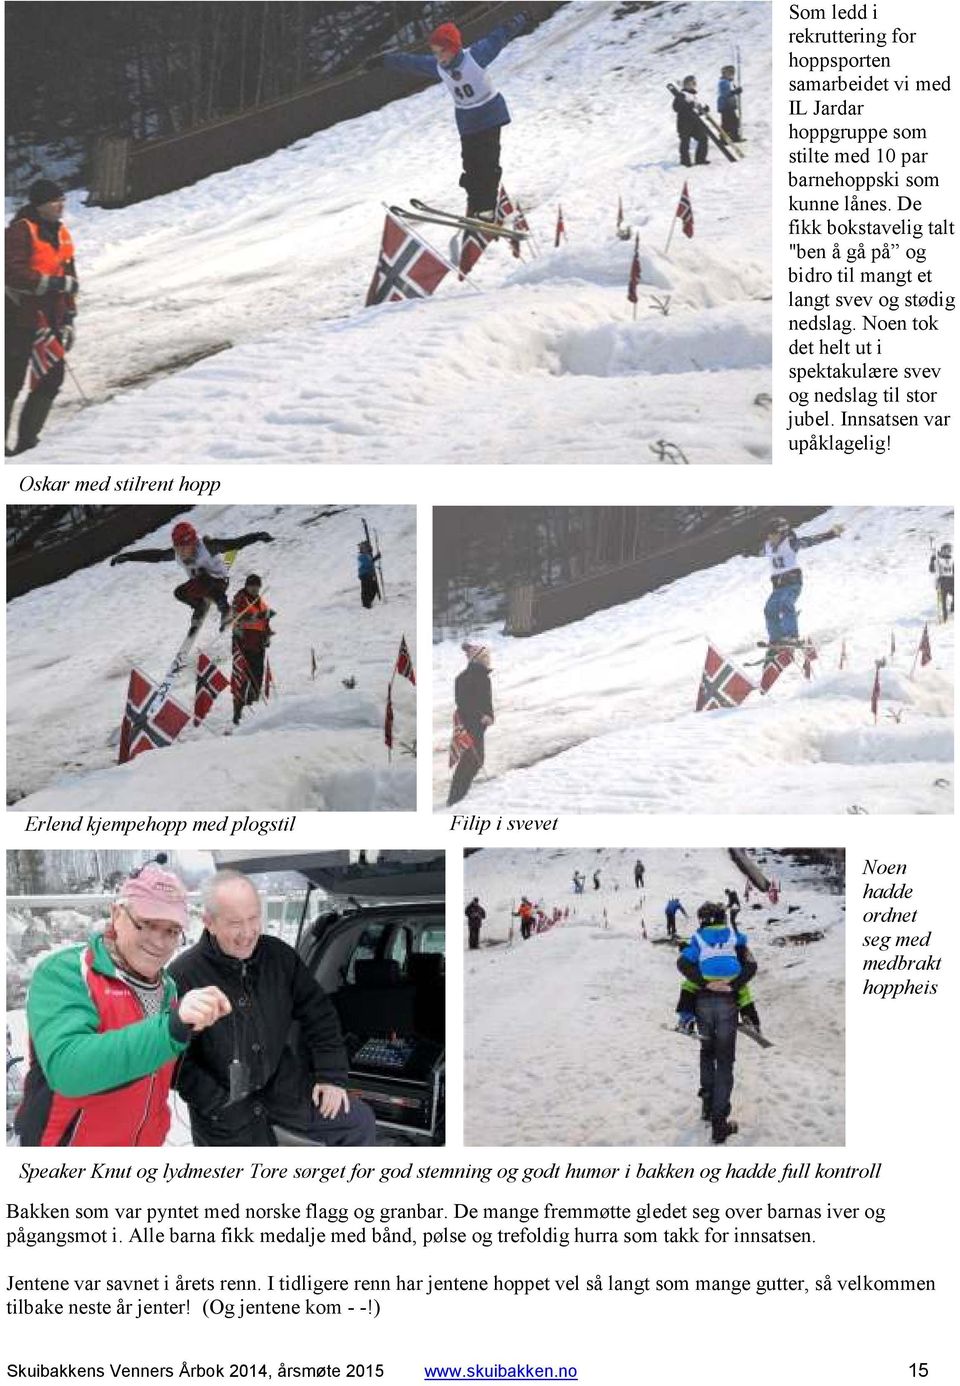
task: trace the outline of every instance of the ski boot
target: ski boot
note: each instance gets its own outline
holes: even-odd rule
[[[725,1143],[728,1137],[738,1132],[738,1124],[726,1117],[712,1118],[712,1144],[717,1145]]]

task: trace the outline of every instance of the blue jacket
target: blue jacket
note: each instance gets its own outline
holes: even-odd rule
[[[361,578],[375,573],[375,561],[372,555],[365,553],[359,553],[357,557],[358,567],[358,577]]]
[[[461,136],[470,135],[509,124],[511,119],[504,97],[500,93],[482,106],[456,110],[457,127]],[[468,47],[469,55],[482,67],[488,67],[508,42],[523,30],[525,22],[524,16],[516,15]],[[431,55],[390,53],[385,56],[384,65],[386,69],[411,72],[434,81],[440,81],[437,60]]]
[[[726,925],[705,925],[696,931],[678,956],[678,967],[686,979],[699,987],[711,980],[722,980],[742,984],[749,981],[756,971],[756,965],[749,952],[747,936]],[[701,938],[709,950],[717,949],[716,953],[705,951],[701,946]]]
[[[667,903],[665,907],[665,913],[672,918],[679,912],[684,914],[684,917],[687,917],[684,909],[678,898],[672,898]]]
[[[736,99],[734,92],[736,83],[731,79],[722,77],[718,81],[717,98],[717,107],[720,114],[728,110],[735,109]]]

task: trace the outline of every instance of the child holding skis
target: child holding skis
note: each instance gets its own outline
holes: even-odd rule
[[[743,89],[736,84],[736,69],[733,64],[723,65],[718,85],[717,100],[717,109],[721,119],[721,128],[732,142],[737,143],[741,142],[739,104],[738,99]]]
[[[368,59],[367,68],[382,66],[388,70],[403,71],[443,82],[454,102],[457,125],[460,136],[463,171],[459,181],[467,196],[466,215],[494,222],[501,176],[500,157],[501,130],[511,119],[506,103],[489,76],[488,69],[506,44],[524,30],[529,21],[522,11],[465,49],[460,32],[454,23],[445,23],[435,28],[428,39],[432,56],[401,53],[389,53]]]
[[[130,562],[157,563],[176,560],[187,573],[187,580],[174,589],[174,598],[191,607],[193,614],[188,632],[193,635],[199,627],[204,612],[211,603],[216,605],[221,617],[221,629],[225,629],[232,619],[226,593],[229,581],[229,570],[221,555],[244,548],[256,542],[273,543],[272,536],[265,532],[256,532],[229,539],[220,539],[199,535],[193,525],[186,521],[177,521],[171,532],[172,548],[146,549],[116,555],[110,559],[110,566]]]
[[[366,609],[370,609],[375,601],[381,594],[376,569],[376,563],[380,558],[379,552],[374,554],[372,543],[368,540],[358,542],[358,576],[360,584],[360,593],[362,605]]]

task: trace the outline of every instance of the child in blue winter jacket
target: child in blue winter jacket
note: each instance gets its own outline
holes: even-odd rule
[[[467,196],[466,215],[494,221],[501,177],[500,156],[501,128],[511,120],[506,103],[489,76],[488,68],[506,44],[526,27],[527,17],[522,11],[465,49],[459,29],[452,23],[443,23],[431,33],[429,40],[432,56],[392,52],[369,61],[368,66],[383,65],[387,70],[408,71],[443,83],[454,101],[461,146],[463,171],[459,181]]]
[[[717,91],[717,109],[721,119],[721,125],[724,132],[732,142],[739,143],[741,139],[739,104],[738,99],[742,90],[735,82],[736,70],[733,64],[722,67]]]

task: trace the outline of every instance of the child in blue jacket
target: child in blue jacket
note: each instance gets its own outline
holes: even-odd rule
[[[488,68],[506,44],[526,27],[527,15],[518,13],[465,50],[459,29],[452,23],[443,23],[431,33],[429,40],[432,56],[392,52],[369,61],[368,66],[383,65],[387,70],[408,71],[443,83],[453,99],[461,145],[463,171],[459,181],[467,196],[466,215],[494,222],[501,176],[500,157],[501,128],[511,120],[506,103],[489,76]]]

